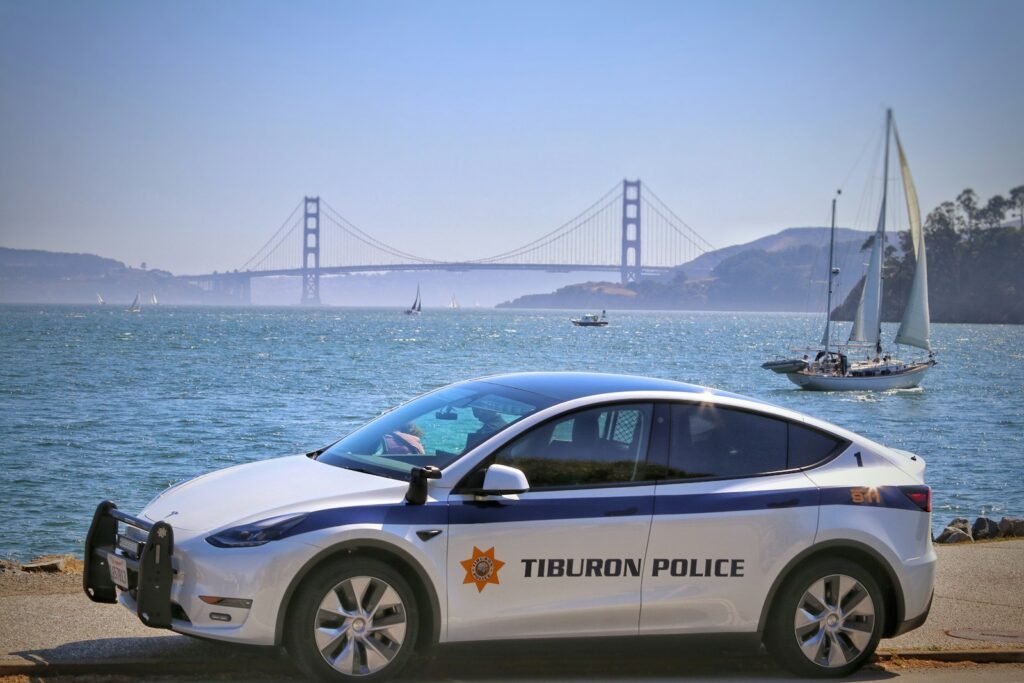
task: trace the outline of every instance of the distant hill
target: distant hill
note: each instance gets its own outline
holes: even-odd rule
[[[747,243],[725,247],[702,255],[677,268],[686,273],[687,279],[694,280],[710,277],[715,268],[726,259],[744,251],[759,250],[769,253],[780,252],[803,246],[827,247],[830,240],[830,227],[791,227],[774,234],[763,237]],[[871,232],[838,227],[836,231],[836,244],[852,242],[862,243],[871,236]],[[899,247],[898,241],[895,235],[888,235],[888,242],[894,246]]]
[[[500,306],[531,308],[606,309],[726,310],[824,312],[828,248],[819,228],[790,229],[754,242],[705,255],[696,269],[689,263],[675,269],[670,278],[647,280],[625,286],[607,282],[587,282],[568,286],[551,293],[524,296]],[[930,315],[933,322],[954,322],[1024,324],[1024,228],[997,226],[956,230],[933,221],[927,235]],[[836,259],[840,272],[833,295],[834,319],[851,320],[858,304],[868,252],[862,251],[867,233],[843,230],[844,241],[837,241]],[[884,271],[883,320],[899,321],[910,286],[914,264],[907,232],[889,234]],[[701,273],[717,258],[708,276],[690,279],[689,272]]]
[[[823,312],[825,307],[825,283],[828,264],[829,228],[793,228],[744,244],[731,246],[708,253],[676,268],[666,276],[624,287],[614,283],[590,282],[567,286],[549,294],[528,295],[500,305],[505,307],[720,310]],[[870,233],[843,228],[836,231],[836,267],[841,269],[836,284],[835,302],[839,300],[862,276],[866,257],[860,250]],[[892,235],[890,243],[899,253],[899,240]]]
[[[146,303],[155,294],[163,304],[217,303],[214,295],[175,279],[170,272],[159,270],[146,270],[131,268],[119,261],[90,254],[84,254],[12,249],[0,247],[0,303],[97,303],[97,295],[102,296],[110,305],[128,305],[137,293]]]

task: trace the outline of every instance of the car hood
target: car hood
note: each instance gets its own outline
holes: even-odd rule
[[[210,532],[226,526],[252,522],[291,512],[306,512],[338,506],[390,503],[401,501],[408,486],[406,482],[340,468],[315,461],[304,455],[297,455],[240,465],[209,473],[167,489],[142,510],[142,516],[151,521],[166,520],[173,528],[185,531]]]

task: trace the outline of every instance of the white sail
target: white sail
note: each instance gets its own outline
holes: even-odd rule
[[[883,169],[883,190],[880,214],[871,254],[858,308],[850,338],[850,342],[868,342],[875,348],[876,352],[880,352],[882,287],[882,263],[884,255],[888,184],[889,146],[892,117],[890,109],[886,115],[885,150]]]
[[[885,241],[884,230],[884,219],[885,203],[883,200],[882,215],[880,219],[879,228],[875,234],[867,272],[865,276],[863,289],[850,337],[850,342],[868,342],[877,348],[880,338],[880,322],[882,289],[881,280],[882,255]]]
[[[907,203],[910,229],[916,261],[916,265],[910,291],[899,329],[895,340],[897,344],[909,345],[930,351],[930,319],[927,284],[927,263],[925,245],[917,193],[899,137],[897,132],[895,136]]]

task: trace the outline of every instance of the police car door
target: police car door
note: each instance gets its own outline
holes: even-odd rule
[[[553,419],[522,434],[488,460],[524,471],[531,488],[518,496],[478,496],[456,489],[450,499],[450,529],[448,566],[448,640],[459,640],[581,634],[631,634],[637,632],[643,564],[653,505],[654,482],[648,479],[646,460],[650,440],[653,406],[649,403],[622,403],[585,409]]]
[[[812,543],[817,529],[818,490],[799,468],[824,459],[843,445],[832,437],[773,416],[705,403],[674,403],[673,407],[666,477],[657,487],[645,578],[640,631],[646,633],[756,630],[767,593],[784,566],[798,553]]]

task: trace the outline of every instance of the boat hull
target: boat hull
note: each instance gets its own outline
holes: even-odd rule
[[[602,327],[608,325],[608,321],[590,321],[570,320],[575,326],[592,327]]]
[[[823,375],[806,372],[796,372],[786,373],[787,378],[802,389],[821,391],[884,391],[888,390],[913,388],[918,386],[933,363],[918,363],[909,366],[904,371],[885,375],[863,376],[851,376]]]

